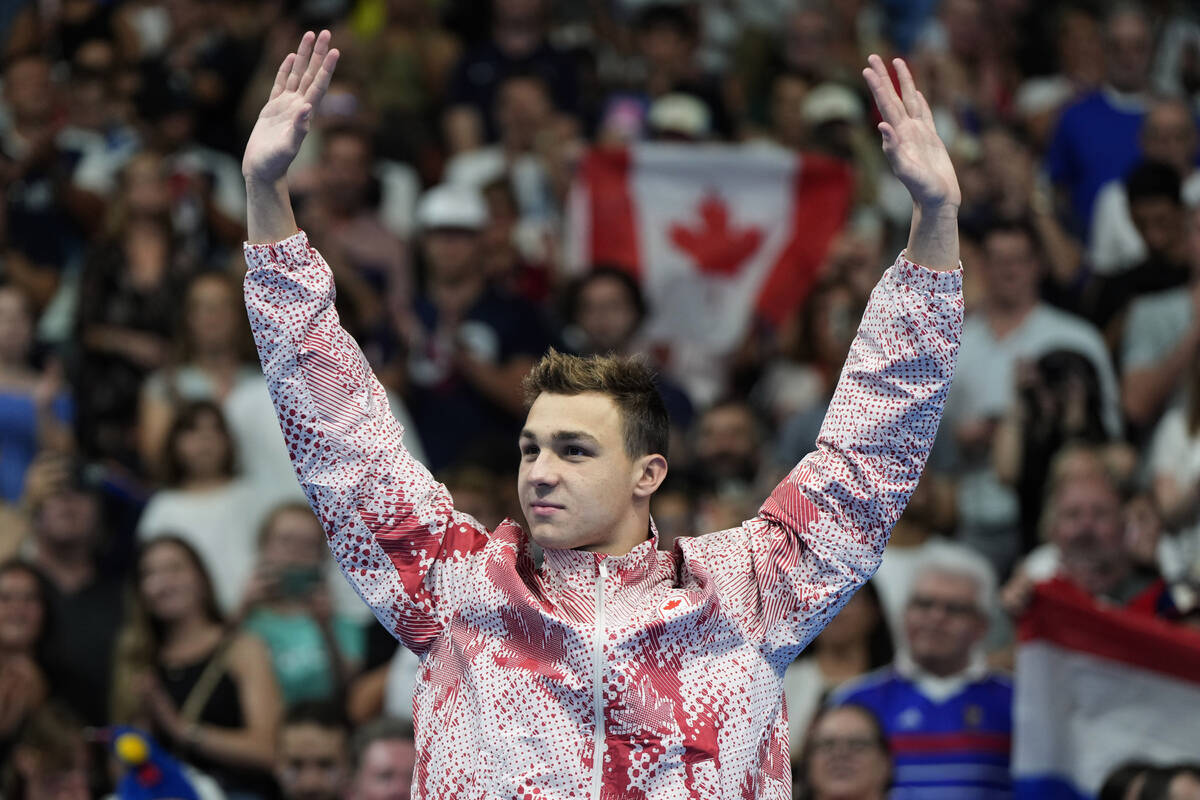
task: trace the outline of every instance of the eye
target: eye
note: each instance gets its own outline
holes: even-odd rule
[[[591,454],[582,447],[577,445],[566,445],[565,452],[568,457],[585,457]]]
[[[529,458],[537,456],[539,449],[536,445],[530,444],[521,446],[520,450],[523,457]]]

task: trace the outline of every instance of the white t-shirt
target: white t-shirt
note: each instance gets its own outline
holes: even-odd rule
[[[244,588],[256,561],[257,534],[261,523],[272,504],[252,482],[235,479],[217,488],[204,491],[162,490],[152,496],[138,523],[137,536],[141,542],[169,534],[177,535],[193,546],[203,560],[211,578],[219,607],[226,613],[234,611],[240,603]]]
[[[1149,450],[1149,466],[1153,477],[1169,476],[1187,490],[1194,491],[1200,480],[1200,436],[1189,433],[1187,429],[1187,409],[1177,406],[1167,411],[1155,430]],[[1191,574],[1200,577],[1200,520],[1195,520],[1170,536],[1163,536],[1158,549],[1159,567],[1167,581],[1177,580]]]

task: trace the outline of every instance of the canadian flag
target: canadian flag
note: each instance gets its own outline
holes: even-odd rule
[[[819,266],[832,239],[846,221],[852,196],[852,173],[846,164],[829,158],[760,145],[714,145],[647,143],[624,149],[595,149],[585,157],[570,198],[567,232],[567,270],[579,273],[599,263],[617,266],[638,277],[653,312],[645,338],[670,350],[672,371],[687,374],[683,362],[712,365],[732,352],[742,341],[755,314],[777,325],[800,306],[815,280]]]

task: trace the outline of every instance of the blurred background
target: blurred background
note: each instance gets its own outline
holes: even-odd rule
[[[966,320],[956,376],[930,464],[873,580],[785,674],[796,797],[1094,797],[1108,777],[1107,798],[1200,797],[1196,727],[1200,697],[1200,15],[1194,3],[1003,0],[284,0],[12,0],[0,5],[0,727],[3,798],[104,796],[123,772],[106,754],[114,723],[147,729],[207,797],[243,798],[407,797],[412,768],[411,691],[419,660],[398,648],[339,577],[295,481],[254,351],[241,295],[245,209],[240,153],[280,62],[307,29],[329,28],[343,56],[289,180],[299,223],[336,273],[338,312],[386,385],[409,447],[451,491],[458,507],[489,526],[514,516],[521,377],[546,348],[642,355],[656,367],[672,419],[671,474],[653,502],[661,549],[680,537],[739,525],[813,444],[870,291],[906,243],[912,204],[881,156],[876,113],[860,73],[870,52],[907,58],[959,171]],[[1083,618],[1101,644],[1067,640]]]

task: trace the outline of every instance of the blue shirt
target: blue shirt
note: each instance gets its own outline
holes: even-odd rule
[[[11,503],[19,501],[23,493],[26,472],[38,450],[38,424],[37,411],[31,394],[20,391],[2,390],[0,394],[0,498]],[[54,398],[51,408],[56,420],[68,424],[73,418],[73,405],[69,394],[61,393]]]
[[[1094,201],[1102,185],[1111,180],[1123,178],[1136,164],[1141,157],[1138,136],[1145,114],[1144,108],[1132,105],[1118,108],[1104,91],[1096,91],[1085,96],[1064,110],[1046,155],[1046,168],[1051,180],[1069,190],[1071,198],[1075,231],[1086,238],[1091,224]]]
[[[990,674],[965,684],[960,690],[939,702],[927,696],[914,681],[901,675],[894,667],[886,667],[838,690],[830,700],[833,705],[853,704],[866,707],[878,717],[889,740],[894,766],[894,782],[890,800],[987,800],[1012,797],[1010,764],[1013,688],[1009,679]]]

